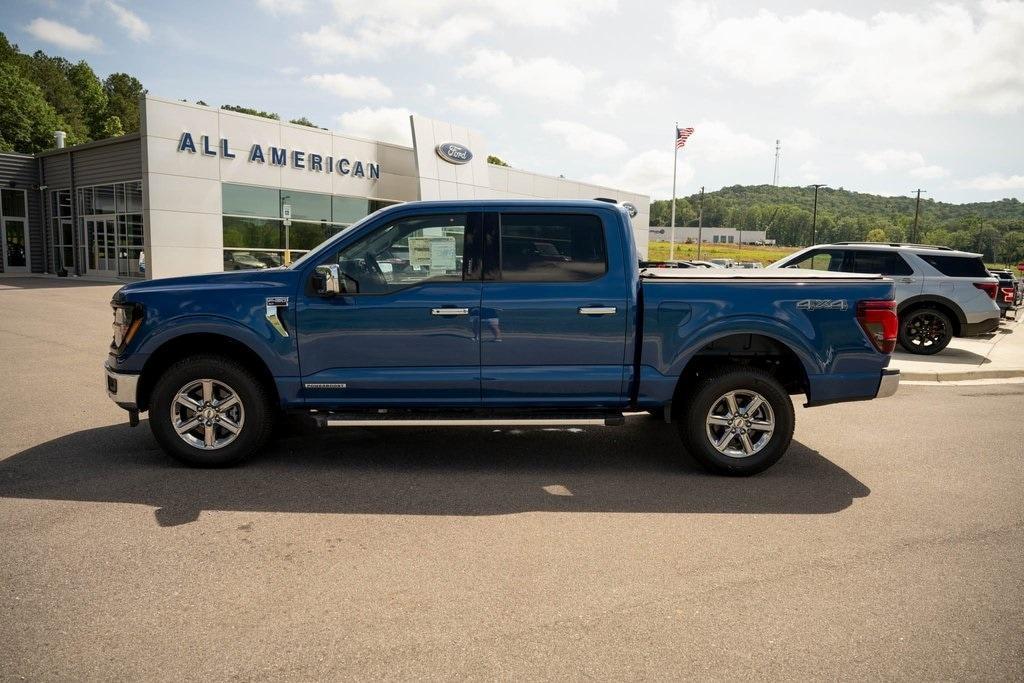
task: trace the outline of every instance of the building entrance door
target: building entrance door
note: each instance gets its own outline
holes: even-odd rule
[[[87,245],[88,251],[88,269],[91,274],[117,276],[117,243],[114,216],[109,217],[92,217],[85,219]]]
[[[1,256],[4,272],[28,272],[27,226],[25,220],[15,219],[5,219],[0,226],[0,247],[3,251]]]

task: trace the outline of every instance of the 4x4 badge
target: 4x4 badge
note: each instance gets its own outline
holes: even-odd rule
[[[817,310],[848,310],[848,305],[847,300],[806,299],[796,302],[797,309],[812,311]]]

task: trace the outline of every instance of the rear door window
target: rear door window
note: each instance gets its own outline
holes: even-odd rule
[[[887,276],[907,276],[913,274],[913,270],[899,253],[892,251],[870,250],[860,250],[855,252],[852,272],[868,274],[879,274]]]
[[[931,255],[917,254],[920,258],[944,275],[951,277],[989,277],[988,272],[981,257],[952,256],[942,255]]]
[[[607,259],[603,225],[598,216],[582,214],[502,214],[500,228],[500,249],[501,279],[505,281],[534,282],[557,282],[584,281],[598,278],[607,272]]]

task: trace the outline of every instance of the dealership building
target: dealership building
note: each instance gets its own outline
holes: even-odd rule
[[[58,139],[54,149],[34,155],[0,153],[0,269],[4,275],[45,274],[124,279],[155,278],[233,269],[270,267],[290,261],[347,226],[383,206],[410,200],[520,198],[580,199],[605,198],[635,206],[634,231],[641,254],[647,253],[650,198],[642,194],[490,164],[485,138],[476,130],[412,115],[412,147],[374,140],[146,95],[142,102],[139,133],[65,148]]]

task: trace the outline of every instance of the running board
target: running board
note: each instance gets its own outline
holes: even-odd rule
[[[501,413],[485,414],[467,413],[463,414],[419,412],[413,411],[383,411],[374,413],[363,412],[351,413],[332,412],[316,413],[312,416],[321,427],[407,427],[440,426],[620,426],[626,422],[622,413],[574,413],[570,414],[544,413],[538,415]]]

